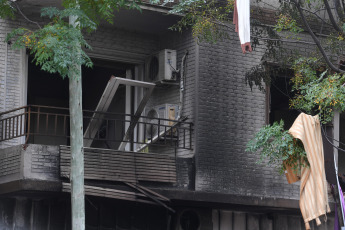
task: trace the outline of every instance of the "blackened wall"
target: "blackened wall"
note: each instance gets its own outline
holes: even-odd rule
[[[279,175],[277,170],[264,164],[257,164],[258,154],[245,152],[246,144],[265,123],[265,95],[256,88],[251,91],[249,86],[245,84],[245,73],[252,67],[260,63],[263,52],[259,47],[251,53],[243,54],[241,48],[237,33],[229,31],[231,39],[214,45],[201,43],[198,49],[199,58],[196,99],[196,158],[196,190],[253,196],[289,198],[297,199],[299,195],[299,185],[288,185],[284,177]]]

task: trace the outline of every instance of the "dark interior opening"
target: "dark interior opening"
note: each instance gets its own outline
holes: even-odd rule
[[[284,129],[289,129],[299,114],[301,112],[289,108],[289,102],[290,98],[293,98],[294,94],[292,91],[292,87],[289,83],[292,75],[291,73],[282,73],[281,75],[275,78],[271,85],[270,90],[270,100],[269,123],[272,125],[275,121],[279,122],[282,118],[284,121]]]
[[[28,66],[28,87],[27,104],[43,106],[69,108],[69,89],[68,78],[64,79],[57,74],[51,74],[42,70],[33,63],[32,57],[30,56]],[[126,77],[126,69],[133,69],[133,65],[97,59],[93,60],[94,64],[93,68],[82,67],[82,81],[83,93],[82,98],[84,110],[90,110],[94,111],[111,76],[122,77]],[[30,136],[29,143],[58,145],[57,144],[69,145],[69,140],[65,137],[69,135],[69,122],[61,116],[56,117],[54,114],[64,114],[68,115],[68,110],[50,109],[40,109],[40,113],[45,113],[45,115],[38,116],[33,113],[31,117],[30,133],[35,134]],[[125,87],[119,87],[107,112],[118,113],[125,114]],[[94,141],[91,147],[104,147],[105,143],[101,141]],[[84,129],[88,125],[84,122]],[[114,145],[110,148],[117,148]],[[118,132],[122,132],[120,129]]]

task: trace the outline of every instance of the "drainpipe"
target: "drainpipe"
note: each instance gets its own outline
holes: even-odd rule
[[[185,70],[186,60],[188,53],[188,49],[185,53],[185,54],[182,59],[180,70],[180,93],[179,110],[179,114],[176,120],[179,120],[181,118],[183,110],[183,106],[184,92],[185,78]]]
[[[7,111],[6,110],[6,103],[7,99],[6,101],[7,95],[7,77],[8,61],[8,45],[9,44],[5,43],[5,59],[4,76],[4,97],[3,97],[4,99],[3,112]],[[7,37],[7,34],[6,35]]]

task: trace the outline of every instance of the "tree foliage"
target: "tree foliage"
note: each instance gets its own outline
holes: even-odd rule
[[[11,1],[5,0],[0,0],[0,18],[14,18],[15,9]]]
[[[27,48],[34,57],[34,60],[37,65],[41,66],[41,69],[50,73],[57,73],[64,78],[71,72],[68,71],[76,72],[79,70],[74,68],[77,65],[85,65],[90,68],[93,64],[82,48],[83,47],[91,49],[90,47],[84,39],[81,29],[85,28],[94,30],[96,26],[82,11],[75,9],[58,10],[57,8],[46,8],[42,10],[42,17],[48,16],[52,21],[39,30],[32,30],[25,28],[18,28],[12,31],[7,37],[7,41],[14,40],[12,47],[15,48]],[[74,27],[65,22],[68,17],[74,15],[78,15],[79,27]]]
[[[280,122],[276,122],[272,125],[267,125],[263,127],[260,131],[256,133],[255,138],[248,142],[247,146],[246,151],[253,152],[261,151],[259,163],[260,162],[267,158],[268,160],[268,164],[276,166],[282,175],[285,170],[285,166],[290,166],[296,170],[299,165],[308,166],[308,160],[303,145],[301,141],[292,137],[287,130],[284,130],[284,122],[282,119]],[[285,164],[281,164],[281,160],[285,162]]]
[[[192,27],[193,36],[199,40],[197,41],[203,41],[210,42],[214,43],[222,39],[227,38],[227,33],[221,29],[224,22],[229,22],[229,18],[228,15],[233,11],[234,7],[234,0],[228,0],[221,4],[220,1],[212,0],[208,1],[198,0],[197,1],[185,0],[186,1],[181,1],[181,3],[175,6],[171,12],[185,15],[178,23],[171,27],[171,29],[177,31],[181,31],[187,28]]]
[[[59,9],[54,7],[41,8],[41,17],[48,18],[50,22],[42,26],[36,22],[37,27],[33,30],[28,28],[18,28],[9,33],[5,42],[12,42],[13,48],[18,49],[26,48],[34,58],[34,62],[41,67],[42,70],[52,73],[57,73],[64,78],[70,71],[76,75],[79,69],[74,66],[83,65],[88,67],[92,67],[92,62],[85,52],[84,49],[91,49],[91,46],[84,40],[84,34],[90,32],[95,31],[102,20],[112,23],[115,14],[120,8],[135,9],[140,9],[139,5],[140,1],[136,0],[132,1],[126,0],[64,0],[62,3],[63,8]],[[1,0],[0,4],[0,17],[14,17],[16,8],[22,14],[17,3],[9,0]],[[68,19],[71,15],[77,18],[76,27],[69,25]]]

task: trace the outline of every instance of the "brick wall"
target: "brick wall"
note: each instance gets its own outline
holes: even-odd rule
[[[59,181],[59,146],[32,145],[28,145],[26,149],[23,149],[22,145],[18,145],[4,149],[0,149],[0,161],[1,159],[0,168],[0,184],[12,181],[23,179],[29,179],[51,181]]]
[[[57,146],[33,145],[29,145],[25,152],[22,152],[26,155],[25,158],[25,163],[28,167],[25,168],[28,169],[24,171],[24,177],[31,178],[47,180],[51,179],[55,180],[59,180],[59,174],[60,170],[59,165],[60,156],[59,151],[59,147]],[[27,165],[30,161],[32,165]],[[27,158],[31,157],[31,159]]]
[[[5,183],[10,181],[19,179],[20,178],[21,154],[21,150],[20,146],[15,146],[17,147],[13,147],[5,149],[0,151],[0,179],[1,183]]]
[[[10,45],[4,42],[6,37],[7,33],[11,32],[12,28],[17,28],[20,24],[19,22],[7,21],[0,19],[0,112],[2,112],[13,109],[19,107],[23,105],[24,92],[23,91],[22,84],[24,79],[22,62],[23,54],[23,50],[12,50]],[[21,139],[18,138],[13,140],[2,142],[0,142],[0,148],[6,148],[4,147],[15,145],[20,143]],[[0,116],[2,119],[5,115]]]
[[[256,88],[251,91],[249,86],[245,84],[245,73],[252,67],[260,63],[263,50],[259,47],[251,53],[242,54],[238,37],[234,32],[230,32],[230,40],[212,45],[202,43],[199,48],[199,71],[196,97],[197,99],[196,136],[196,190],[255,196],[290,198],[297,199],[299,195],[299,185],[288,185],[284,176],[280,176],[276,169],[269,167],[264,164],[257,164],[258,154],[244,152],[246,144],[265,123],[265,95]]]

